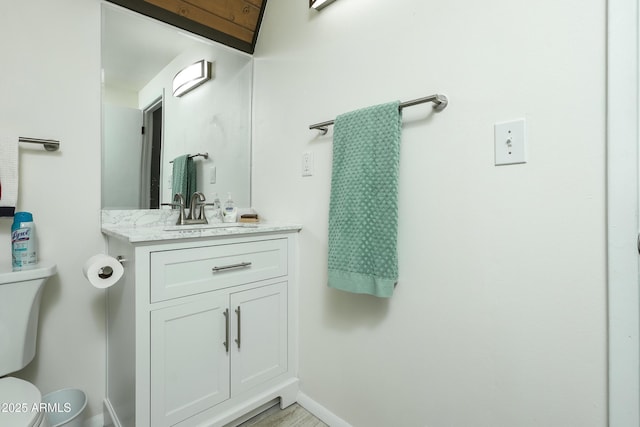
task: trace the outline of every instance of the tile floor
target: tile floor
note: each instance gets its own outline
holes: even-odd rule
[[[239,427],[330,427],[321,421],[296,403],[282,410],[277,405],[260,414],[259,414],[243,423]]]

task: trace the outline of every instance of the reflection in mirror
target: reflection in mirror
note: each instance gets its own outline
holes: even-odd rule
[[[152,209],[173,201],[172,182],[172,160],[186,154],[209,153],[208,158],[195,157],[197,180],[196,188],[211,202],[216,194],[224,201],[230,192],[237,206],[250,207],[250,177],[252,58],[246,54],[111,4],[102,4],[102,11],[103,124],[102,151],[102,209]],[[211,79],[178,98],[172,95],[173,78],[184,68],[203,59],[212,63]]]

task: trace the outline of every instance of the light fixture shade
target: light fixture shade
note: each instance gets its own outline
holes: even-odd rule
[[[176,75],[173,79],[173,95],[177,97],[181,96],[207,81],[211,79],[212,69],[212,63],[203,59],[185,68],[178,73]]]
[[[319,10],[323,8],[334,1],[335,0],[309,0],[309,7],[314,9]]]

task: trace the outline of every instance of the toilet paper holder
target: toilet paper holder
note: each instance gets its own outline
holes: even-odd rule
[[[98,270],[98,277],[101,279],[105,279],[110,278],[113,274],[113,268],[109,266],[104,266]],[[121,256],[117,256],[116,259],[120,264],[124,266],[124,264],[127,260],[125,258]]]

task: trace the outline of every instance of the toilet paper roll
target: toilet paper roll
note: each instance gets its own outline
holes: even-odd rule
[[[124,270],[123,266],[116,258],[103,254],[96,254],[87,260],[83,267],[83,274],[94,287],[102,289],[112,286],[123,276]]]

